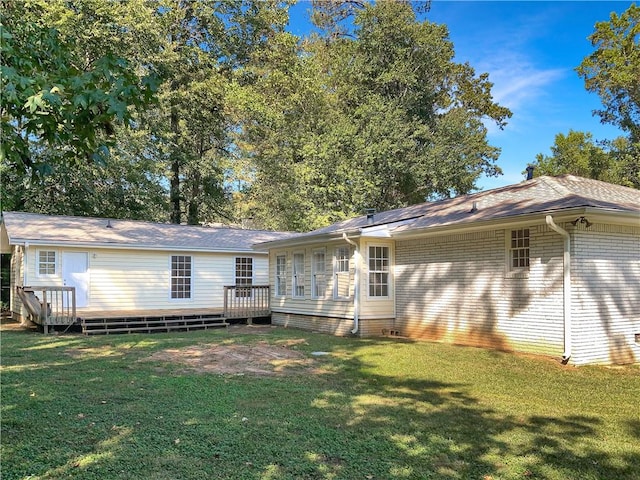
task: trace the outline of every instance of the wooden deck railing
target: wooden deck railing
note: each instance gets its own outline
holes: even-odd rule
[[[76,294],[75,287],[65,286],[27,286],[25,287],[17,287],[17,292],[19,297],[29,314],[30,319],[36,323],[43,325],[45,333],[48,333],[48,326],[53,325],[72,325],[76,320]]]
[[[270,315],[270,287],[267,285],[260,285],[244,286],[235,285],[231,286],[224,286],[224,312],[223,316],[226,318],[246,318],[250,324],[252,318],[263,317]]]

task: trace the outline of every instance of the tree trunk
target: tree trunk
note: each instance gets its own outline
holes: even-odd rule
[[[171,216],[171,222],[177,224],[181,224],[181,201],[180,188],[181,184],[180,177],[180,162],[179,155],[174,146],[174,150],[172,153],[171,172],[172,172],[170,184],[170,202],[172,207]],[[171,132],[174,134],[174,138],[178,138],[178,116],[176,111],[172,110],[170,121]]]

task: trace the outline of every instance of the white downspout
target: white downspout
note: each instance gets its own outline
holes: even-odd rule
[[[564,352],[562,358],[564,364],[570,359],[572,353],[572,328],[571,309],[572,305],[571,298],[572,294],[571,289],[571,275],[570,270],[571,266],[570,243],[570,234],[565,230],[557,225],[554,221],[551,215],[546,215],[546,222],[548,226],[564,238],[563,271],[563,288],[564,292],[563,296],[564,316]]]
[[[359,329],[359,323],[360,303],[359,299],[360,295],[360,251],[357,243],[347,237],[346,232],[343,232],[343,239],[347,242],[355,247],[354,260],[355,265],[354,286],[354,299],[353,328],[350,332],[355,335]]]

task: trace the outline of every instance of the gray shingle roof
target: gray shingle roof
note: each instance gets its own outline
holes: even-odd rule
[[[590,207],[611,211],[638,214],[640,223],[640,190],[570,175],[562,175],[557,177],[543,176],[517,184],[481,192],[433,202],[428,202],[403,208],[376,213],[372,223],[367,223],[366,215],[347,220],[316,230],[296,236],[285,242],[290,244],[295,240],[303,240],[318,236],[329,236],[387,224],[394,234],[406,233],[414,230],[468,224],[485,221],[515,218],[521,215],[551,213],[573,208]],[[477,208],[473,212],[474,203]]]
[[[243,252],[251,252],[254,243],[285,239],[293,234],[287,232],[278,232],[229,228],[219,228],[157,223],[139,221],[86,217],[44,215],[21,212],[3,212],[3,218],[10,244],[27,242],[56,245],[84,245],[158,249]]]

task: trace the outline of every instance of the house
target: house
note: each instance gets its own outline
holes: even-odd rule
[[[640,362],[640,194],[638,190],[569,175],[554,177],[544,176],[502,188],[353,218],[312,232],[272,240],[256,246],[269,252],[272,323],[340,335],[378,336],[391,335],[555,356],[573,364],[601,363],[608,364]]]
[[[0,224],[1,253],[11,253],[11,308],[14,318],[25,320],[29,313],[25,303],[38,305],[32,291],[40,292],[37,299],[51,309],[54,295],[63,295],[60,308],[75,304],[76,312],[65,316],[90,317],[126,317],[174,312],[186,313],[221,312],[225,303],[224,286],[239,286],[245,288],[234,292],[233,298],[251,298],[254,294],[247,288],[258,285],[268,286],[268,259],[266,254],[252,249],[253,243],[286,238],[288,233],[226,228],[215,228],[100,218],[44,215],[19,212],[4,212]],[[75,292],[75,303],[66,296],[70,291]],[[31,296],[25,295],[22,287],[26,287]],[[47,302],[41,297],[49,293]]]

